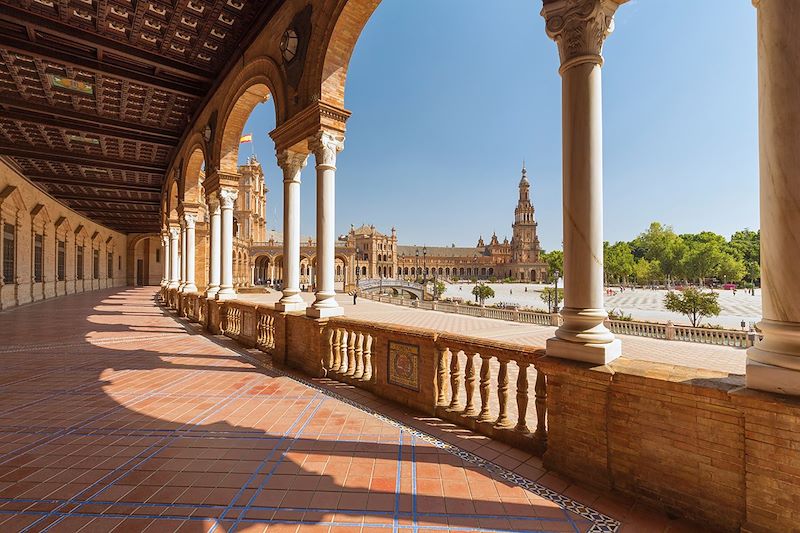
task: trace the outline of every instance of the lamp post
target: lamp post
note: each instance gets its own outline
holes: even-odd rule
[[[415,261],[414,276],[414,280],[413,280],[416,284],[418,273],[419,275],[419,249],[416,249],[415,254]]]
[[[554,303],[553,310],[554,314],[559,312],[558,299],[558,279],[560,274],[558,270],[554,270],[553,275],[554,273],[554,294],[553,299]]]
[[[398,280],[402,280],[402,265],[404,261],[404,255],[402,252],[399,256],[399,261],[397,271],[397,278]]]
[[[359,262],[360,248],[356,246],[356,256],[355,260],[356,272],[356,291],[357,291],[359,287],[360,271]]]
[[[477,288],[478,286],[477,265],[477,253],[473,253],[473,269],[475,273],[476,283],[475,287]],[[476,304],[478,301],[478,296],[479,295],[475,294],[475,298]]]
[[[424,301],[426,287],[427,283],[427,268],[426,263],[427,249],[425,245],[423,248],[423,291],[422,296],[423,294],[423,299]]]

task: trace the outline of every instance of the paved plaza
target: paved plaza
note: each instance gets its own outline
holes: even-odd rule
[[[0,531],[154,531],[376,531],[692,531],[691,527],[628,501],[585,489],[544,470],[539,458],[438,420],[414,415],[356,389],[260,367],[229,339],[199,334],[195,327],[168,315],[153,303],[153,288],[101,291],[51,300],[0,314],[0,332],[7,341],[0,351],[5,371],[0,379]]]
[[[660,322],[672,321],[676,324],[690,325],[686,316],[666,310],[663,304],[664,298],[667,291],[638,288],[621,291],[619,287],[609,287],[613,294],[605,295],[606,310],[619,310],[637,320]],[[738,290],[735,295],[731,290],[717,290],[721,312],[720,316],[705,318],[702,324],[711,324],[738,329],[743,319],[749,325],[761,319],[761,290],[757,289],[754,296],[743,290]],[[490,284],[495,292],[495,297],[487,300],[487,305],[498,303],[512,304],[547,310],[547,304],[539,297],[544,286],[540,284],[497,284]],[[462,298],[468,300],[473,299],[471,292],[473,285],[468,283],[448,284],[444,297]]]
[[[547,339],[554,335],[555,327],[541,326],[417,309],[372,301],[365,298],[359,298],[357,305],[353,305],[352,297],[338,293],[337,299],[348,317],[369,320],[373,322],[403,325],[417,328],[463,334],[479,338],[500,340],[533,346],[544,347]],[[623,355],[628,358],[717,371],[738,375],[745,374],[746,353],[744,349],[620,335],[623,343]],[[268,294],[241,294],[238,299],[263,303],[275,303],[282,295],[276,291]],[[313,293],[302,293],[303,298],[310,304],[313,300]]]

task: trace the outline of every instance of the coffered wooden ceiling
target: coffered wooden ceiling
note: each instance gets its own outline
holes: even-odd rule
[[[218,81],[273,14],[282,0],[0,0],[0,155],[10,160],[23,174],[52,195],[96,221],[123,232],[154,232],[159,230],[160,191],[170,159],[192,118]]]

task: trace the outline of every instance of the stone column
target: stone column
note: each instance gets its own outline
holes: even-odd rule
[[[215,297],[220,288],[220,267],[221,213],[219,199],[212,195],[207,198],[209,218],[209,280],[206,292],[206,297],[210,299]]]
[[[161,236],[162,250],[162,256],[163,260],[162,265],[162,277],[161,286],[165,287],[169,285],[170,277],[170,243],[169,230],[163,232]],[[136,262],[134,257],[133,263],[135,269]],[[137,282],[134,274],[134,284]]]
[[[178,288],[180,282],[179,278],[180,274],[180,269],[178,253],[179,251],[179,243],[180,229],[172,225],[169,229],[170,240],[169,243],[170,259],[169,263],[170,267],[170,279],[168,287],[171,288]]]
[[[235,201],[238,196],[238,191],[234,189],[221,188],[218,192],[219,203],[221,212],[220,243],[220,288],[216,295],[216,300],[225,300],[235,298],[236,294],[233,285],[233,212]]]
[[[305,309],[305,304],[300,295],[300,173],[307,163],[307,155],[286,150],[277,154],[278,163],[283,172],[284,182],[283,245],[283,284],[281,300],[276,304],[275,309],[281,311],[293,311]]]
[[[316,319],[341,315],[345,312],[335,299],[335,189],[336,156],[343,148],[344,137],[327,131],[322,131],[310,143],[310,147],[314,153],[316,161],[317,181],[316,266],[312,280],[316,288],[315,301],[307,310],[307,315]]]
[[[197,292],[197,287],[195,283],[195,230],[196,216],[193,214],[185,214],[186,245],[185,260],[185,278],[186,282],[183,289],[184,293]]]
[[[604,40],[613,29],[613,15],[619,3],[615,0],[558,0],[544,5],[542,14],[546,21],[546,33],[557,42],[561,61],[562,96],[563,204],[564,238],[564,276],[565,298],[562,313],[565,322],[556,332],[556,337],[547,340],[547,355],[601,364],[609,362],[621,355],[621,343],[604,325],[607,314],[604,307],[603,280],[602,123],[601,79],[602,47]]]
[[[187,251],[186,222],[183,218],[179,221],[180,227],[180,275],[179,292],[185,292],[185,289],[187,277],[186,273],[187,271]]]
[[[784,394],[800,395],[800,269],[800,151],[800,98],[800,42],[797,37],[800,26],[800,3],[790,0],[756,0],[753,4],[757,7],[759,110],[760,209],[761,245],[762,320],[758,325],[765,338],[747,351],[746,383],[747,387]]]

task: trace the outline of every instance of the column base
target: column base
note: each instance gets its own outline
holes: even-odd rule
[[[311,306],[306,309],[306,316],[313,318],[329,318],[344,315],[344,310],[341,306],[329,307],[317,307]]]
[[[305,302],[301,300],[300,302],[290,301],[283,302],[281,301],[277,302],[274,307],[275,310],[281,312],[290,312],[301,311],[305,310],[307,306]]]
[[[170,282],[167,286],[168,289],[178,289],[179,287],[179,282],[175,281],[174,282]]]
[[[232,288],[222,288],[216,293],[215,298],[218,302],[219,301],[231,300],[236,298],[237,294]]]
[[[206,291],[204,296],[208,299],[214,299],[219,290],[219,286],[215,286],[213,287],[209,287]]]
[[[567,341],[554,337],[547,340],[546,345],[546,355],[549,356],[585,362],[597,365],[603,365],[607,364],[621,356],[621,340],[615,339],[609,343],[598,344],[582,343],[576,343]]]
[[[767,364],[762,363],[752,360],[748,357],[746,365],[746,384],[747,388],[774,393],[786,395],[800,396],[800,370]]]
[[[185,285],[182,291],[185,294],[193,293],[197,293],[198,289],[196,285],[194,284],[188,284],[186,285]]]

